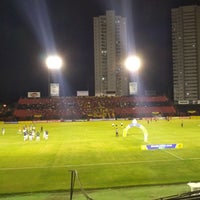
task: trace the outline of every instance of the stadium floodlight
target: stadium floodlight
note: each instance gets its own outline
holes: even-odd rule
[[[56,55],[51,55],[47,56],[47,57],[45,61],[45,63],[48,69],[48,96],[49,98],[51,94],[49,93],[51,93],[50,90],[50,83],[51,85],[50,81],[51,83],[50,78],[50,74],[51,72],[49,71],[56,70],[60,70],[60,69],[63,65],[63,61],[60,56]]]
[[[127,69],[132,72],[138,71],[138,69],[139,69],[141,65],[141,61],[139,57],[137,56],[129,56],[125,61],[124,66],[125,64],[126,69]]]
[[[52,56],[48,56],[46,59],[46,65],[48,68],[49,69],[60,69],[62,67],[63,63],[62,58],[57,55],[50,55]]]
[[[131,95],[138,94],[138,71],[141,66],[141,61],[139,57],[135,55],[131,55],[133,56],[128,56],[125,61],[124,63],[125,67],[130,73],[129,81],[131,81],[128,84],[129,90],[129,94]]]

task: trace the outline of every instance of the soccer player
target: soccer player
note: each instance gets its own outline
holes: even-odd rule
[[[36,134],[36,141],[40,141],[40,133],[38,131]]]
[[[44,138],[46,140],[48,140],[48,131],[44,131],[43,139]]]
[[[33,136],[31,131],[29,134],[29,140],[32,141],[33,140]]]
[[[3,126],[2,131],[2,135],[6,134],[5,133],[5,128]]]
[[[120,136],[119,135],[118,128],[116,128],[116,137]]]
[[[24,136],[24,140],[25,142],[28,138],[28,134],[25,130],[25,132],[23,132]]]

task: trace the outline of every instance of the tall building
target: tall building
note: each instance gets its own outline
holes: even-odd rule
[[[173,66],[173,82],[174,103],[179,104],[195,104],[200,103],[200,6],[193,5],[191,6],[186,6],[175,8],[171,10],[172,24],[172,44]]]
[[[103,15],[98,17],[94,17],[93,21],[94,29],[94,53],[95,75],[95,96],[109,95],[124,96],[128,95],[128,73],[125,68],[123,63],[125,58],[127,54],[127,39],[126,22],[126,18],[120,16],[116,16],[114,11],[106,11],[106,15]]]

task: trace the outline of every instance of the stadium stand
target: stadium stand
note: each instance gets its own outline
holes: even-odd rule
[[[12,105],[0,104],[0,121],[12,121],[13,117],[13,112],[15,105],[11,104]]]
[[[189,105],[185,104],[187,105],[176,105],[175,107],[177,111],[177,115],[180,116],[191,116],[196,115],[196,116],[198,115],[199,117],[200,113],[200,105],[198,104],[187,104]]]
[[[136,118],[162,116],[173,116],[177,113],[174,107],[167,98],[166,96],[161,96],[149,97],[145,96],[137,97],[128,96],[120,97],[112,97],[104,96],[100,97],[88,96],[81,97],[75,96],[77,97],[67,97],[45,98],[20,98],[14,111],[14,117],[18,120],[46,119],[48,120],[53,119],[62,119],[66,120],[87,119],[114,118]]]

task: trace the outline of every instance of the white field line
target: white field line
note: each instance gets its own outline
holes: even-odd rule
[[[147,163],[164,162],[172,162],[176,161],[174,159],[168,160],[164,159],[166,160],[156,160],[142,161],[138,161],[122,162],[98,163],[79,164],[69,165],[60,165],[44,166],[27,167],[20,167],[0,168],[0,171],[14,170],[18,170],[35,169],[39,169],[62,168],[80,167],[84,167],[97,166],[116,165],[120,165],[135,164]],[[179,157],[175,156],[173,157],[180,158],[178,159],[183,161],[188,160],[200,160],[200,158],[193,158],[183,159]]]
[[[167,153],[171,155],[176,158],[180,159],[181,160],[185,160],[183,158],[171,152],[167,151],[164,151]]]

